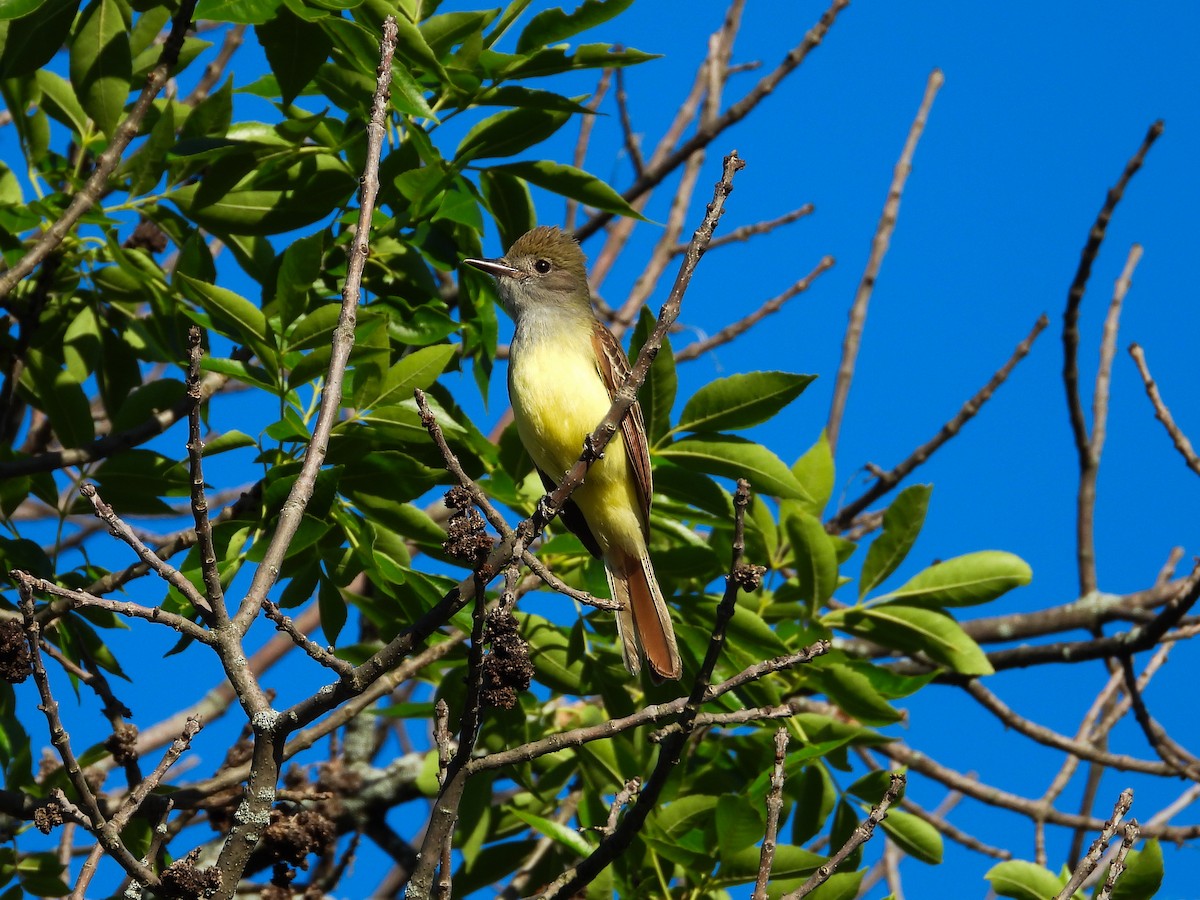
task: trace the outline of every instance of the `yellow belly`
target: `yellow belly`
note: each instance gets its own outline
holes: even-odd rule
[[[519,435],[536,466],[557,482],[579,458],[585,436],[591,433],[607,413],[612,401],[596,367],[588,335],[586,344],[565,348],[559,343],[546,347],[526,346],[510,362],[509,391]],[[572,495],[603,551],[616,546],[639,555],[646,544],[633,475],[622,436],[619,432],[605,448],[604,457],[591,467],[584,483]]]

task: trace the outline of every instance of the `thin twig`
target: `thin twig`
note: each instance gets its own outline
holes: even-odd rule
[[[1017,714],[976,678],[963,683],[963,688],[987,710],[997,717],[1002,723],[1039,743],[1065,752],[1075,759],[1088,761],[1123,771],[1132,771],[1167,777],[1178,774],[1176,768],[1163,762],[1140,759],[1126,755],[1110,753],[1086,741],[1071,738],[1035,723]]]
[[[928,78],[924,95],[900,156],[894,168],[893,177],[878,225],[874,234],[867,264],[851,307],[847,329],[843,340],[842,353],[826,428],[826,432],[831,451],[835,451],[856,362],[870,299],[896,224],[903,190],[912,168],[912,160],[936,94],[944,82],[943,73],[935,68]]]
[[[158,879],[153,870],[133,857],[120,838],[119,829],[110,827],[102,811],[97,798],[73,751],[69,735],[61,719],[57,702],[53,694],[40,652],[41,627],[34,615],[33,593],[30,581],[18,579],[20,602],[27,644],[29,649],[31,670],[40,700],[39,708],[46,718],[51,742],[58,753],[71,784],[84,807],[85,827],[93,834],[109,856],[143,885],[158,885]],[[60,802],[60,806],[66,809],[66,804]]]
[[[66,602],[66,608],[94,608],[113,612],[126,617],[143,619],[165,625],[201,643],[213,643],[213,634],[189,619],[156,607],[146,607],[131,602],[111,600],[94,596],[84,591],[63,588],[43,579],[37,578],[23,571],[14,571],[11,576],[17,580],[19,585],[26,586],[34,592],[60,598]],[[38,617],[39,625],[44,625],[42,618]]]
[[[775,69],[760,80],[743,98],[732,105],[709,127],[699,129],[675,150],[663,156],[656,162],[652,159],[647,165],[645,172],[622,195],[628,203],[637,200],[654,188],[696,151],[708,146],[718,135],[747,116],[753,109],[775,90],[782,81],[802,64],[812,50],[819,46],[836,20],[838,14],[849,5],[849,0],[835,0],[818,21]],[[576,230],[576,235],[581,241],[605,227],[615,216],[611,213],[598,213]]]
[[[1079,339],[1079,311],[1089,277],[1112,215],[1129,181],[1142,165],[1148,150],[1164,130],[1161,119],[1151,126],[1137,152],[1129,161],[1115,186],[1108,191],[1105,201],[1090,230],[1068,296],[1063,318],[1062,342],[1064,351],[1063,378],[1067,401],[1069,419],[1077,452],[1081,482],[1085,473],[1096,466],[1079,388],[1078,351]],[[1094,551],[1086,542],[1089,524],[1077,518],[1077,549],[1081,594],[1086,595],[1095,590]]]
[[[1148,397],[1153,406],[1156,418],[1162,423],[1173,443],[1190,469],[1200,476],[1200,459],[1188,438],[1176,423],[1161,396],[1157,386],[1150,373],[1142,347],[1136,343],[1132,343],[1128,349],[1137,366]]]
[[[141,123],[178,60],[197,0],[182,0],[173,20],[171,32],[164,44],[157,63],[148,76],[145,86],[128,113],[112,134],[108,147],[97,158],[95,167],[83,189],[75,195],[66,210],[18,262],[0,276],[0,300],[6,298],[17,284],[58,247],[80,219],[97,201],[131,141],[137,136]]]
[[[122,451],[139,446],[153,439],[187,416],[194,403],[193,398],[187,394],[170,407],[155,412],[140,424],[120,433],[105,435],[85,446],[44,452],[0,463],[0,479],[51,471],[99,461]],[[203,377],[200,387],[201,402],[206,401],[228,383],[228,376],[210,372]]]
[[[1125,825],[1122,841],[1112,859],[1107,877],[1103,886],[1095,895],[1094,900],[1110,900],[1114,887],[1124,871],[1127,854],[1139,836],[1140,830],[1138,823],[1134,820]]]
[[[233,56],[242,43],[246,25],[238,24],[227,28],[219,53],[206,67],[201,77],[194,88],[183,101],[184,105],[193,107],[205,99],[224,73]]]
[[[592,113],[580,117],[579,132],[574,151],[573,163],[576,168],[584,168],[591,135],[596,119],[596,113],[607,92],[613,73],[613,68],[603,69],[595,90],[585,107]],[[573,231],[578,210],[578,201],[567,198],[564,220],[564,230]]]
[[[809,215],[815,211],[815,205],[808,203],[781,216],[771,219],[740,226],[719,237],[715,237],[709,246],[709,251],[737,242],[745,242],[756,236],[769,233],[780,227],[791,223]],[[686,244],[679,243],[671,251],[677,255],[683,252],[686,248]]]
[[[345,372],[354,340],[362,278],[369,251],[371,224],[379,187],[378,169],[386,127],[397,34],[396,22],[390,17],[384,21],[377,79],[370,120],[367,125],[367,152],[360,184],[358,220],[348,251],[347,269],[338,321],[333,331],[330,362],[323,388],[318,415],[300,471],[279,513],[275,532],[248,588],[235,618],[237,629],[244,634],[270,589],[278,579],[286,553],[302,521],[327,452],[330,434],[340,412]]]
[[[111,506],[104,501],[93,484],[85,483],[79,486],[79,493],[91,502],[97,517],[106,523],[111,534],[119,538],[131,548],[142,562],[149,566],[165,581],[174,588],[198,611],[213,612],[206,599],[186,576],[157,556],[116,513]]]
[[[1027,356],[1035,340],[1048,325],[1049,319],[1043,314],[1006,362],[977,393],[964,404],[953,418],[946,422],[933,438],[918,448],[907,458],[891,470],[879,476],[874,484],[861,496],[841,509],[827,524],[827,529],[835,533],[847,530],[858,516],[872,503],[886,494],[960,431],[962,427],[978,413],[982,406],[1006,380],[1016,365]]]
[[[1120,795],[1114,807],[1112,815],[1105,823],[1099,835],[1092,844],[1088,853],[1075,868],[1069,880],[1053,900],[1069,900],[1096,868],[1104,851],[1133,802],[1133,789],[1126,788]]]
[[[424,834],[419,857],[409,882],[405,897],[421,900],[430,896],[436,870],[438,875],[436,896],[444,900],[449,900],[451,888],[450,852],[454,829],[464,791],[471,773],[468,764],[474,752],[483,719],[482,688],[487,599],[483,584],[479,584],[476,589],[470,650],[468,655],[467,690],[460,722],[458,745],[443,772],[441,766],[444,745],[449,745],[443,734],[438,739],[440,789]],[[517,582],[517,566],[514,561],[505,571],[505,594],[511,594]]]
[[[676,362],[686,361],[697,357],[715,348],[729,343],[748,330],[768,315],[778,312],[788,300],[807,290],[816,279],[835,264],[833,256],[824,256],[815,268],[780,294],[768,300],[756,310],[744,317],[726,326],[715,334],[692,343],[675,353]]]
[[[775,853],[785,776],[786,753],[788,742],[788,731],[785,725],[777,730],[775,737],[775,755],[770,782],[770,787],[766,800],[767,822],[760,854],[759,870],[750,900],[766,900],[768,884]]]
[[[197,325],[191,325],[188,332],[189,360],[187,375],[187,396],[193,402],[188,414],[189,426],[188,452],[191,495],[190,505],[194,520],[202,574],[213,623],[219,626],[227,625],[229,620],[218,567],[204,479],[202,458],[205,445],[201,435],[201,412],[202,400],[200,366],[202,352],[201,331]]]
[[[616,99],[624,146],[633,168],[635,179],[641,177],[645,169],[645,163],[641,150],[638,138],[634,131],[628,107],[624,68],[617,68],[616,73]]]
[[[303,630],[298,628],[292,618],[284,614],[280,607],[271,600],[263,600],[262,609],[267,619],[274,623],[277,629],[287,635],[293,643],[315,661],[343,677],[349,676],[353,670],[353,664],[338,657],[330,650],[322,647],[308,637]]]
[[[1142,246],[1133,244],[1123,270],[1117,280],[1104,322],[1093,399],[1092,429],[1088,444],[1088,452],[1081,456],[1076,508],[1077,563],[1081,593],[1086,594],[1096,589],[1098,582],[1096,566],[1094,526],[1097,478],[1106,435],[1112,365],[1115,354],[1121,309],[1132,279],[1132,275],[1142,255]]]
[[[858,825],[842,847],[824,864],[798,889],[785,895],[781,900],[800,900],[808,895],[827,880],[847,857],[871,838],[875,828],[886,815],[887,811],[899,796],[905,785],[906,777],[903,773],[893,772],[890,776],[890,784],[879,804],[873,807],[867,818]]]

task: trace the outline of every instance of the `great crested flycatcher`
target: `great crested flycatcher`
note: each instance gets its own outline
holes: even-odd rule
[[[516,325],[509,356],[508,387],[514,418],[521,439],[548,489],[554,487],[580,456],[584,439],[602,421],[630,367],[615,336],[594,317],[584,255],[576,240],[554,227],[539,226],[516,240],[503,258],[464,260],[495,278],[501,303]],[[603,560],[612,597],[622,605],[616,617],[625,665],[634,675],[640,671],[642,653],[658,679],[679,679],[682,668],[669,611],[655,577],[646,542],[652,490],[651,469],[645,426],[640,406],[635,402],[621,424],[623,440],[614,439],[589,471],[585,482],[573,492],[560,517],[593,555]]]

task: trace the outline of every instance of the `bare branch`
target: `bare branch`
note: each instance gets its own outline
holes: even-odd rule
[[[1145,387],[1146,392],[1153,406],[1156,418],[1163,424],[1175,447],[1179,451],[1188,467],[1200,476],[1200,459],[1188,438],[1175,422],[1169,410],[1162,399],[1156,384],[1152,377],[1145,359],[1144,351],[1136,342],[1129,346],[1129,352],[1137,366]]]
[[[540,896],[548,900],[560,900],[574,896],[594,880],[632,841],[657,803],[662,790],[680,759],[708,690],[711,676],[725,641],[725,629],[735,610],[738,591],[756,589],[761,579],[761,568],[743,564],[745,511],[750,499],[749,482],[739,478],[734,498],[734,530],[731,561],[725,593],[717,609],[716,618],[706,654],[701,664],[690,693],[680,713],[681,732],[672,735],[661,745],[657,762],[633,805],[612,833],[608,834],[591,854],[552,882]]]
[[[723,328],[714,335],[695,342],[683,348],[674,355],[677,362],[693,359],[715,348],[729,343],[748,330],[768,315],[778,312],[788,300],[807,290],[816,279],[835,264],[833,256],[824,256],[814,269],[783,292],[767,301],[755,311]]]
[[[1078,456],[1081,481],[1086,472],[1096,465],[1079,390],[1078,349],[1080,337],[1078,324],[1080,307],[1093,264],[1105,235],[1109,221],[1129,181],[1142,165],[1148,150],[1164,130],[1161,119],[1150,127],[1139,149],[1129,161],[1115,186],[1109,190],[1105,201],[1090,230],[1067,299],[1063,320],[1062,338],[1064,351],[1063,378],[1067,401],[1069,418]],[[1077,521],[1078,537],[1077,551],[1080,558],[1080,593],[1085,595],[1096,589],[1093,558],[1090,570],[1087,564],[1089,550],[1085,543],[1087,529],[1082,521]]]
[[[195,402],[191,395],[186,395],[169,408],[156,412],[139,425],[122,432],[101,437],[86,446],[45,452],[0,463],[0,479],[82,465],[104,459],[121,451],[139,446],[151,440],[188,415]],[[210,372],[205,374],[200,384],[201,403],[206,401],[228,383],[228,376]]]
[[[187,375],[187,397],[193,402],[188,414],[189,426],[189,439],[187,445],[191,486],[191,506],[199,551],[202,575],[213,622],[221,627],[229,622],[217,561],[203,472],[203,456],[204,444],[201,434],[201,412],[202,398],[200,363],[202,351],[200,328],[193,324],[188,330],[189,360]]]
[[[186,576],[157,556],[115,512],[111,506],[103,501],[94,485],[86,483],[81,485],[78,492],[91,502],[97,517],[104,521],[112,534],[122,540],[136,553],[140,560],[156,572],[159,576],[187,599],[197,611],[202,611],[212,615],[212,610],[205,598]]]
[[[219,53],[206,67],[201,77],[194,88],[183,101],[186,106],[193,107],[205,99],[224,73],[233,56],[242,44],[246,25],[239,24],[227,28]]]
[[[591,133],[595,123],[595,113],[606,95],[613,73],[613,68],[603,70],[594,93],[586,105],[593,114],[581,116],[579,134],[576,142],[573,162],[576,168],[584,168]],[[566,208],[564,220],[564,228],[569,231],[573,230],[579,202],[569,197],[566,201]]]
[[[778,728],[775,737],[775,757],[771,776],[769,792],[766,799],[767,821],[763,842],[761,847],[759,868],[751,900],[767,900],[767,887],[774,858],[780,813],[782,808],[782,794],[785,778],[785,766],[788,737],[787,726]]]
[[[940,69],[934,69],[928,79],[924,95],[895,168],[881,217],[876,229],[866,267],[852,304],[826,429],[831,451],[835,451],[854,370],[871,295],[896,225],[903,189],[912,168],[912,160],[930,110],[937,93],[945,79]]]
[[[870,839],[876,826],[886,815],[887,811],[896,800],[903,789],[907,778],[903,773],[896,772],[891,774],[891,783],[878,805],[874,806],[866,819],[857,826],[845,844],[798,889],[785,895],[781,900],[800,900],[808,895],[827,880],[847,857]]]
[[[1126,824],[1123,833],[1123,838],[1111,862],[1109,871],[1104,884],[1095,895],[1095,900],[1110,900],[1112,893],[1117,881],[1124,872],[1127,854],[1139,836],[1140,830],[1137,822],[1134,820]]]
[[[1142,255],[1141,245],[1133,244],[1123,270],[1117,281],[1104,323],[1093,400],[1092,432],[1088,444],[1088,452],[1080,457],[1080,469],[1077,495],[1076,524],[1077,539],[1076,546],[1077,564],[1081,593],[1086,594],[1096,589],[1098,584],[1095,553],[1094,520],[1098,471],[1106,435],[1109,394],[1112,365],[1115,354],[1121,308],[1131,283],[1132,275]]]
[[[385,129],[397,36],[395,20],[390,18],[384,21],[377,81],[367,133],[367,153],[360,185],[359,216],[351,244],[338,321],[333,331],[331,355],[317,419],[300,471],[280,511],[275,532],[247,590],[234,621],[238,630],[244,634],[270,589],[277,580],[286,552],[300,525],[316,484],[316,478],[327,453],[329,437],[341,407],[343,379],[354,339],[362,277],[368,256],[371,222],[379,187],[378,171]]]
[[[841,532],[850,528],[856,517],[872,503],[886,494],[960,431],[963,426],[978,413],[982,406],[1006,380],[1017,364],[1027,356],[1035,340],[1048,324],[1048,319],[1043,313],[1024,340],[1018,345],[1009,359],[978,392],[967,401],[953,418],[946,422],[932,439],[916,449],[910,456],[891,470],[878,476],[874,485],[860,497],[841,509],[825,526],[832,532]]]
[[[623,197],[630,203],[640,198],[659,184],[697,150],[707,147],[717,136],[744,118],[776,88],[780,82],[800,66],[812,50],[819,46],[834,23],[839,13],[849,5],[849,0],[835,0],[799,44],[791,50],[774,70],[763,78],[741,99],[728,108],[711,126],[698,129],[695,134],[676,149],[656,161],[652,159],[641,177],[623,193]],[[613,218],[613,213],[600,213],[590,219],[576,231],[576,235],[581,241],[605,227]]]
[[[1133,801],[1133,790],[1126,788],[1120,795],[1111,816],[1105,823],[1099,835],[1091,846],[1087,855],[1074,870],[1069,880],[1054,900],[1068,900],[1083,884],[1085,880],[1097,867],[1105,848],[1114,835],[1124,816],[1128,813]]]

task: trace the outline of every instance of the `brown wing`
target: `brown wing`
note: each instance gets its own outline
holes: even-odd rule
[[[635,401],[622,422],[622,429],[627,453],[633,472],[644,519],[648,525],[652,492],[652,477],[645,422],[639,403]],[[610,397],[614,395],[631,370],[626,356],[615,336],[601,322],[596,322],[593,337],[599,372],[608,390]]]

